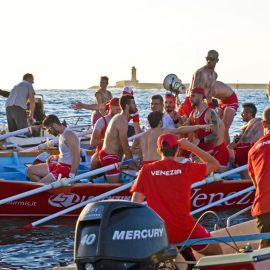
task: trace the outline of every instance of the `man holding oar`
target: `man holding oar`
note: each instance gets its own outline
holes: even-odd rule
[[[58,118],[54,115],[49,115],[44,119],[42,124],[49,132],[55,136],[59,135],[59,147],[60,155],[53,155],[48,158],[46,163],[39,164],[35,165],[31,165],[27,170],[27,175],[30,180],[35,182],[39,182],[47,184],[53,182],[58,178],[59,174],[61,174],[62,178],[67,177],[72,178],[76,176],[78,166],[80,162],[80,147],[79,140],[77,136],[73,131],[61,124]]]
[[[160,136],[157,143],[159,153],[163,159],[143,166],[136,181],[130,191],[133,192],[132,201],[141,202],[146,198],[148,206],[158,213],[164,220],[170,243],[178,243],[189,238],[209,237],[210,233],[205,228],[198,223],[195,227],[196,221],[190,214],[191,206],[191,185],[196,182],[202,180],[205,176],[218,168],[219,164],[217,160],[209,154],[188,141],[187,139],[182,139],[178,141],[176,135],[167,133]],[[202,163],[197,163],[189,162],[184,164],[177,162],[177,156],[180,149],[191,151],[195,155],[199,157]],[[186,252],[182,255],[187,256]]]
[[[270,172],[270,159],[269,155],[270,151],[270,107],[267,107],[263,112],[262,120],[262,124],[264,129],[264,136],[256,142],[253,146],[249,151],[248,156],[248,172],[251,178],[256,189],[255,194],[255,198],[253,204],[251,213],[257,220],[257,227],[261,233],[270,232]],[[270,239],[261,240],[260,248],[269,247],[270,245]]]
[[[119,101],[121,109],[121,113],[114,116],[110,121],[106,130],[103,146],[99,154],[99,159],[102,165],[105,166],[121,161],[123,153],[125,155],[125,159],[132,159],[132,155],[131,151],[129,147],[127,135],[128,127],[128,120],[131,114],[135,113],[136,107],[134,97],[131,95],[122,95]],[[120,172],[117,168],[113,170],[109,171],[105,174],[108,182],[113,183],[120,182]],[[135,163],[130,163],[129,165],[130,169],[136,169]]]

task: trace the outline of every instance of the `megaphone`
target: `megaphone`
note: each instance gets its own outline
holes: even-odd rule
[[[170,91],[178,95],[179,94],[181,93],[182,94],[186,92],[186,88],[185,87],[182,83],[182,81],[177,77],[178,76],[174,74],[170,74],[165,77],[163,82],[163,86],[165,89]]]

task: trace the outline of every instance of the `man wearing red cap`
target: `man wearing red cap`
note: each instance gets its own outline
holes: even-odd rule
[[[143,166],[131,190],[133,192],[132,201],[141,202],[146,198],[148,206],[158,213],[164,221],[170,243],[178,243],[187,239],[191,233],[191,238],[209,237],[210,233],[205,228],[198,223],[195,227],[196,220],[190,215],[191,207],[191,186],[192,184],[205,178],[205,176],[218,168],[219,164],[217,160],[209,154],[188,141],[187,139],[181,139],[178,141],[176,135],[167,133],[160,136],[157,141],[158,151],[161,156],[161,160]],[[191,151],[194,155],[198,156],[202,163],[198,163],[188,162],[184,164],[177,162],[177,157],[180,149]]]
[[[100,162],[99,161],[99,156],[98,154],[102,147],[105,134],[108,124],[112,117],[118,113],[120,113],[119,98],[113,98],[108,102],[106,104],[106,108],[108,112],[109,113],[105,116],[101,116],[101,118],[99,118],[95,124],[92,135],[90,140],[90,144],[92,147],[96,147],[96,152],[92,155],[90,169],[91,170],[95,169],[101,166]]]
[[[190,99],[191,103],[195,109],[191,113],[187,121],[187,124],[192,125],[196,125],[213,124],[211,131],[199,130],[194,132],[193,140],[196,145],[205,151],[212,153],[217,139],[218,130],[218,126],[217,115],[215,111],[207,106],[207,105],[204,101],[204,89],[201,87],[196,87],[191,90],[191,94]]]

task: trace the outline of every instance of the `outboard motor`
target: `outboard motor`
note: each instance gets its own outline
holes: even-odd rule
[[[163,269],[158,267],[167,263],[173,260],[176,256],[176,250],[168,248],[168,241],[165,226],[161,218],[152,210],[144,205],[128,201],[112,200],[103,201],[92,203],[86,206],[81,213],[77,222],[75,236],[75,261],[79,270],[140,270]]]
[[[180,94],[184,94],[186,90],[185,86],[183,85],[181,80],[176,76],[178,75],[173,74],[169,74],[164,78],[163,85],[165,89],[174,93],[177,95]]]

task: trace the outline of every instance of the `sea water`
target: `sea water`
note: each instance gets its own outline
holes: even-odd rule
[[[69,219],[59,219],[52,221],[45,227],[31,231],[19,230],[9,230],[32,222],[36,220],[22,219],[0,219],[0,255],[0,269],[51,269],[63,261],[73,259],[73,249],[75,225],[76,221]],[[36,90],[37,94],[42,94],[44,98],[45,114],[55,114],[59,116],[81,115],[90,116],[85,118],[85,125],[89,121],[91,112],[86,110],[74,111],[71,107],[72,102],[79,100],[84,103],[94,103],[94,90],[63,90],[51,89],[49,90]],[[265,90],[235,90],[238,96],[240,106],[246,102],[254,102],[258,110],[257,117],[260,117],[264,108],[270,104],[266,97]],[[149,112],[149,101],[151,96],[157,94],[165,95],[165,90],[154,89],[146,90],[135,89],[135,100],[140,113],[142,127]],[[238,111],[230,130],[230,137],[240,132],[240,128],[243,123],[240,114],[240,108]],[[5,107],[4,105],[6,98],[0,97],[0,126],[6,124]],[[213,224],[217,223],[216,217],[210,214],[202,222],[209,230],[213,229]],[[219,213],[221,227],[225,225],[227,216],[234,213],[232,210]],[[236,218],[234,222],[244,221],[251,217],[248,212]],[[120,96],[121,90],[119,89],[112,89],[113,96]],[[180,100],[184,100],[184,96],[180,95]]]

